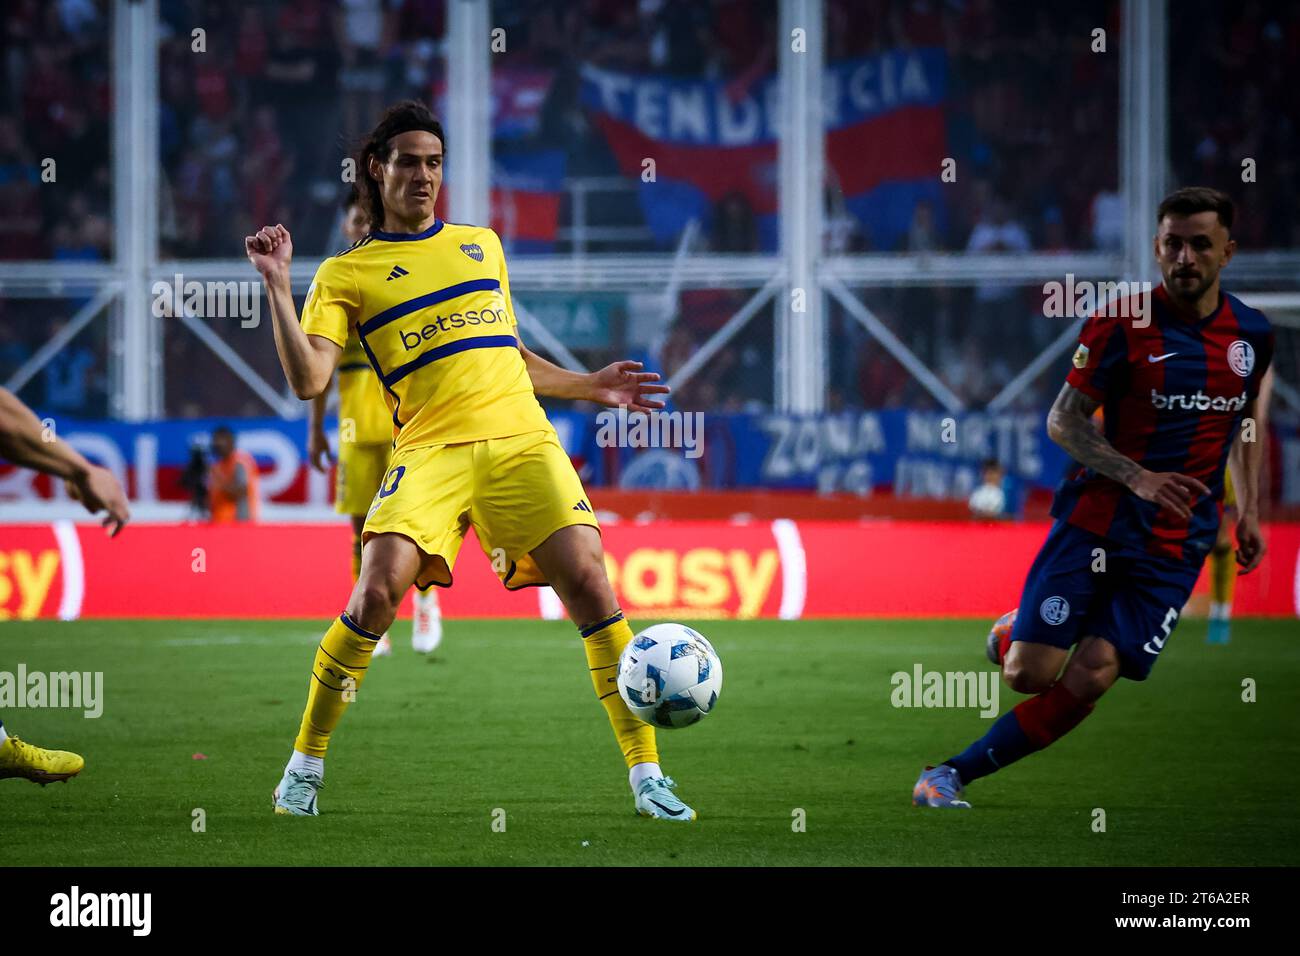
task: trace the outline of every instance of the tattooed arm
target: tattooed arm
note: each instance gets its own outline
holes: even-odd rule
[[[1049,414],[1047,424],[1049,436],[1076,460],[1100,474],[1115,480],[1143,499],[1156,503],[1185,519],[1191,518],[1191,506],[1199,495],[1207,495],[1211,492],[1204,484],[1194,478],[1176,473],[1156,473],[1148,471],[1113,447],[1092,423],[1091,416],[1101,404],[1067,382],[1063,387]]]

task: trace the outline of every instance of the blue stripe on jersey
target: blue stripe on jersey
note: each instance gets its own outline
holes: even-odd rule
[[[1172,343],[1166,333],[1167,350],[1174,349],[1195,356],[1194,365],[1189,368],[1183,362],[1169,368],[1175,374],[1165,376],[1165,393],[1170,394],[1193,394],[1206,391],[1209,377],[1208,357],[1202,331],[1222,316],[1222,300],[1219,310],[1199,323],[1185,323],[1178,327],[1178,334]],[[1161,469],[1187,475],[1194,440],[1204,415],[1193,415],[1186,418],[1167,446],[1167,456],[1162,456]],[[1192,515],[1187,523],[1182,544],[1184,560],[1200,560],[1205,551],[1189,553],[1188,546],[1203,541],[1207,532],[1217,531],[1218,509],[1212,502],[1199,501],[1192,509]],[[1151,512],[1150,520],[1153,526],[1160,516],[1160,509],[1151,502],[1142,502]],[[1169,323],[1180,321],[1170,314]],[[1173,431],[1166,426],[1165,432]]]
[[[390,388],[403,378],[413,372],[444,357],[471,349],[508,347],[518,348],[518,341],[514,335],[497,335],[466,338],[432,349],[389,373],[383,380],[386,387]]]
[[[476,291],[494,291],[500,289],[500,282],[496,279],[485,278],[468,281],[416,297],[401,303],[379,313],[359,326],[360,335],[370,334],[378,328],[401,317],[429,306]]]
[[[436,219],[430,227],[419,233],[397,233],[374,230],[368,235],[376,239],[393,242],[400,241],[416,241],[426,239],[438,233],[444,225],[443,221]]]
[[[358,338],[374,370],[387,391],[394,398],[393,421],[396,428],[400,429],[402,424],[399,418],[400,404],[400,397],[385,381],[383,371],[376,357],[365,338],[359,331]]]

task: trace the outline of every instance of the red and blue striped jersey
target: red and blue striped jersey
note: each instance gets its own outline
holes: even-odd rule
[[[1085,321],[1068,383],[1103,404],[1105,437],[1117,450],[1153,472],[1178,472],[1201,480],[1213,493],[1195,503],[1190,521],[1139,497],[1117,482],[1083,466],[1057,489],[1052,515],[1111,540],[1144,548],[1150,553],[1199,563],[1214,544],[1220,520],[1228,455],[1249,403],[1255,398],[1273,355],[1274,333],[1265,315],[1223,292],[1213,314],[1193,323],[1175,313],[1163,285],[1153,292],[1144,328],[1132,309],[1112,308]]]

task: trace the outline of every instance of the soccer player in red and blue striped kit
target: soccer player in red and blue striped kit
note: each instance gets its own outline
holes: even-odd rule
[[[1257,512],[1263,428],[1260,388],[1273,354],[1274,334],[1266,317],[1220,289],[1219,274],[1233,256],[1233,202],[1218,190],[1194,186],[1174,192],[1159,203],[1154,251],[1164,280],[1144,309],[1139,302],[1115,303],[1086,320],[1067,380],[1048,417],[1049,435],[1082,466],[1058,488],[1052,511],[1055,523],[1030,570],[1013,627],[990,641],[989,652],[1011,689],[1031,696],[1000,717],[983,737],[937,767],[927,767],[913,789],[914,805],[968,808],[963,787],[1057,741],[1091,713],[1100,697],[1121,677],[1144,681],[1168,641],[1217,536],[1227,467],[1238,494],[1237,559],[1242,574],[1255,569],[1265,553]],[[1104,407],[1104,432],[1090,421],[1097,408]]]

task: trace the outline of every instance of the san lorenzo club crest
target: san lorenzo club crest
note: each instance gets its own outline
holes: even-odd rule
[[[1068,617],[1071,610],[1067,600],[1059,596],[1053,596],[1046,599],[1040,607],[1040,616],[1047,624],[1055,626],[1062,624]]]
[[[1229,345],[1227,352],[1227,361],[1232,371],[1239,376],[1244,378],[1249,376],[1253,370],[1255,362],[1255,353],[1252,345],[1244,340],[1236,340]]]

